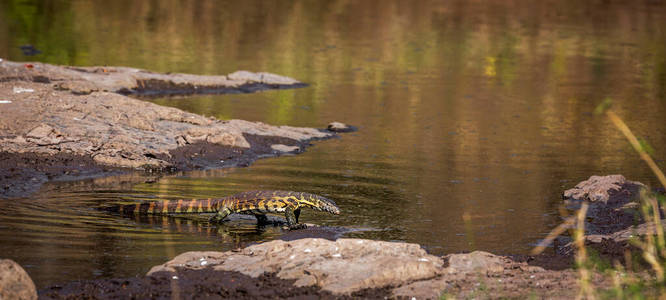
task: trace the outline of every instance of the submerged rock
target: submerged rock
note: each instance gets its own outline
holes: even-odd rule
[[[15,262],[9,259],[0,259],[0,299],[15,299],[28,300],[37,299],[37,294],[35,286],[32,280],[22,267]]]

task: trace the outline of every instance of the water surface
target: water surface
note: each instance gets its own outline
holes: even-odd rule
[[[558,211],[562,191],[591,176],[618,173],[653,186],[658,183],[616,129],[605,118],[591,114],[597,104],[607,97],[614,99],[613,109],[653,148],[658,165],[665,168],[666,126],[666,7],[663,2],[571,1],[446,1],[169,1],[6,1],[0,4],[0,57],[12,60],[32,60],[71,65],[122,65],[166,72],[225,74],[238,70],[265,71],[290,76],[310,84],[307,88],[246,94],[153,99],[156,103],[222,119],[238,118],[278,125],[325,127],[328,122],[339,121],[359,126],[360,131],[318,143],[301,155],[260,160],[248,168],[189,172],[156,178],[136,174],[84,183],[62,183],[56,191],[3,202],[0,218],[0,257],[11,258],[23,265],[39,286],[77,279],[139,275],[181,252],[195,250],[228,250],[250,242],[268,240],[283,233],[279,228],[257,229],[251,220],[238,220],[217,228],[191,220],[159,218],[127,219],[96,212],[93,208],[110,202],[161,199],[218,197],[253,189],[286,189],[321,194],[336,200],[344,213],[338,217],[306,211],[301,218],[306,222],[357,230],[345,236],[419,243],[434,255],[478,249],[499,253],[526,253],[535,242],[559,222]],[[32,43],[42,54],[26,58],[18,47]]]

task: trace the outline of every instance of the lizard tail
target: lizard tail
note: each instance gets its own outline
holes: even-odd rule
[[[175,214],[198,213],[216,212],[218,204],[216,200],[208,198],[210,199],[174,200],[152,201],[141,202],[136,204],[131,204],[115,205],[104,208],[104,210],[111,212],[123,214]]]

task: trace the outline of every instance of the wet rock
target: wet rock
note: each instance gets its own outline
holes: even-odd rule
[[[428,254],[416,244],[386,242],[357,239],[340,239],[333,241],[315,238],[309,238],[291,241],[273,241],[248,247],[238,252],[190,252],[182,254],[167,263],[152,268],[148,275],[160,272],[177,272],[178,268],[202,268],[211,267],[216,270],[235,271],[254,277],[267,273],[275,273],[281,279],[293,279],[296,286],[309,286],[314,285],[336,294],[347,294],[364,289],[398,285],[408,282],[434,277],[442,271],[443,262],[440,258]]]
[[[6,259],[0,259],[0,299],[37,299],[37,294],[35,286],[32,280],[22,267],[12,260]]]
[[[625,251],[638,250],[630,243],[630,239],[643,236],[656,234],[654,223],[646,223],[640,211],[640,199],[642,191],[647,191],[647,187],[643,183],[626,180],[622,175],[611,175],[607,176],[593,176],[563,193],[565,203],[568,207],[577,209],[582,201],[587,201],[589,205],[585,226],[585,245],[594,249],[601,255],[623,259]],[[556,252],[562,255],[574,255],[575,247],[569,237],[561,237],[557,239]],[[666,220],[662,220],[662,224],[666,224]]]
[[[356,128],[352,126],[347,125],[343,123],[337,122],[332,122],[328,124],[327,128],[329,131],[336,132],[351,132],[356,130]]]
[[[567,207],[573,209],[578,209],[582,201],[586,201],[590,204],[587,215],[586,230],[586,234],[608,234],[625,229],[634,224],[636,220],[635,217],[640,215],[637,209],[641,190],[647,188],[643,183],[626,180],[623,175],[609,175],[607,176],[591,176],[589,179],[579,183],[574,188],[567,190],[563,193],[564,202]]]

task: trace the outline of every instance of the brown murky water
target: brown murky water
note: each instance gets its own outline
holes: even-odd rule
[[[652,146],[658,164],[666,169],[666,4],[662,1],[621,2],[617,1],[326,1],[172,1],[3,1],[0,5],[0,57],[15,60],[32,60],[75,65],[123,65],[167,72],[224,74],[240,69],[275,72],[310,83],[307,88],[257,93],[150,100],[161,104],[223,119],[235,118],[296,126],[324,127],[331,120],[357,125],[360,131],[317,144],[302,155],[262,160],[245,169],[198,171],[155,179],[133,175],[81,183],[64,183],[58,191],[0,203],[0,257],[14,259],[23,265],[40,286],[76,279],[138,275],[179,253],[191,250],[226,250],[248,242],[271,239],[282,234],[279,228],[256,229],[250,220],[238,220],[218,228],[194,221],[156,218],[133,220],[102,214],[92,209],[103,203],[151,198],[216,197],[252,189],[287,189],[325,194],[339,203],[344,213],[338,217],[307,212],[302,217],[306,222],[350,228],[346,236],[419,243],[434,254],[480,249],[501,253],[524,253],[559,221],[557,212],[561,191],[594,174],[622,173],[630,179],[656,185],[655,179],[608,120],[591,112],[606,97],[614,99],[614,108],[632,129]],[[43,53],[33,57],[24,56],[18,46],[31,43]]]

